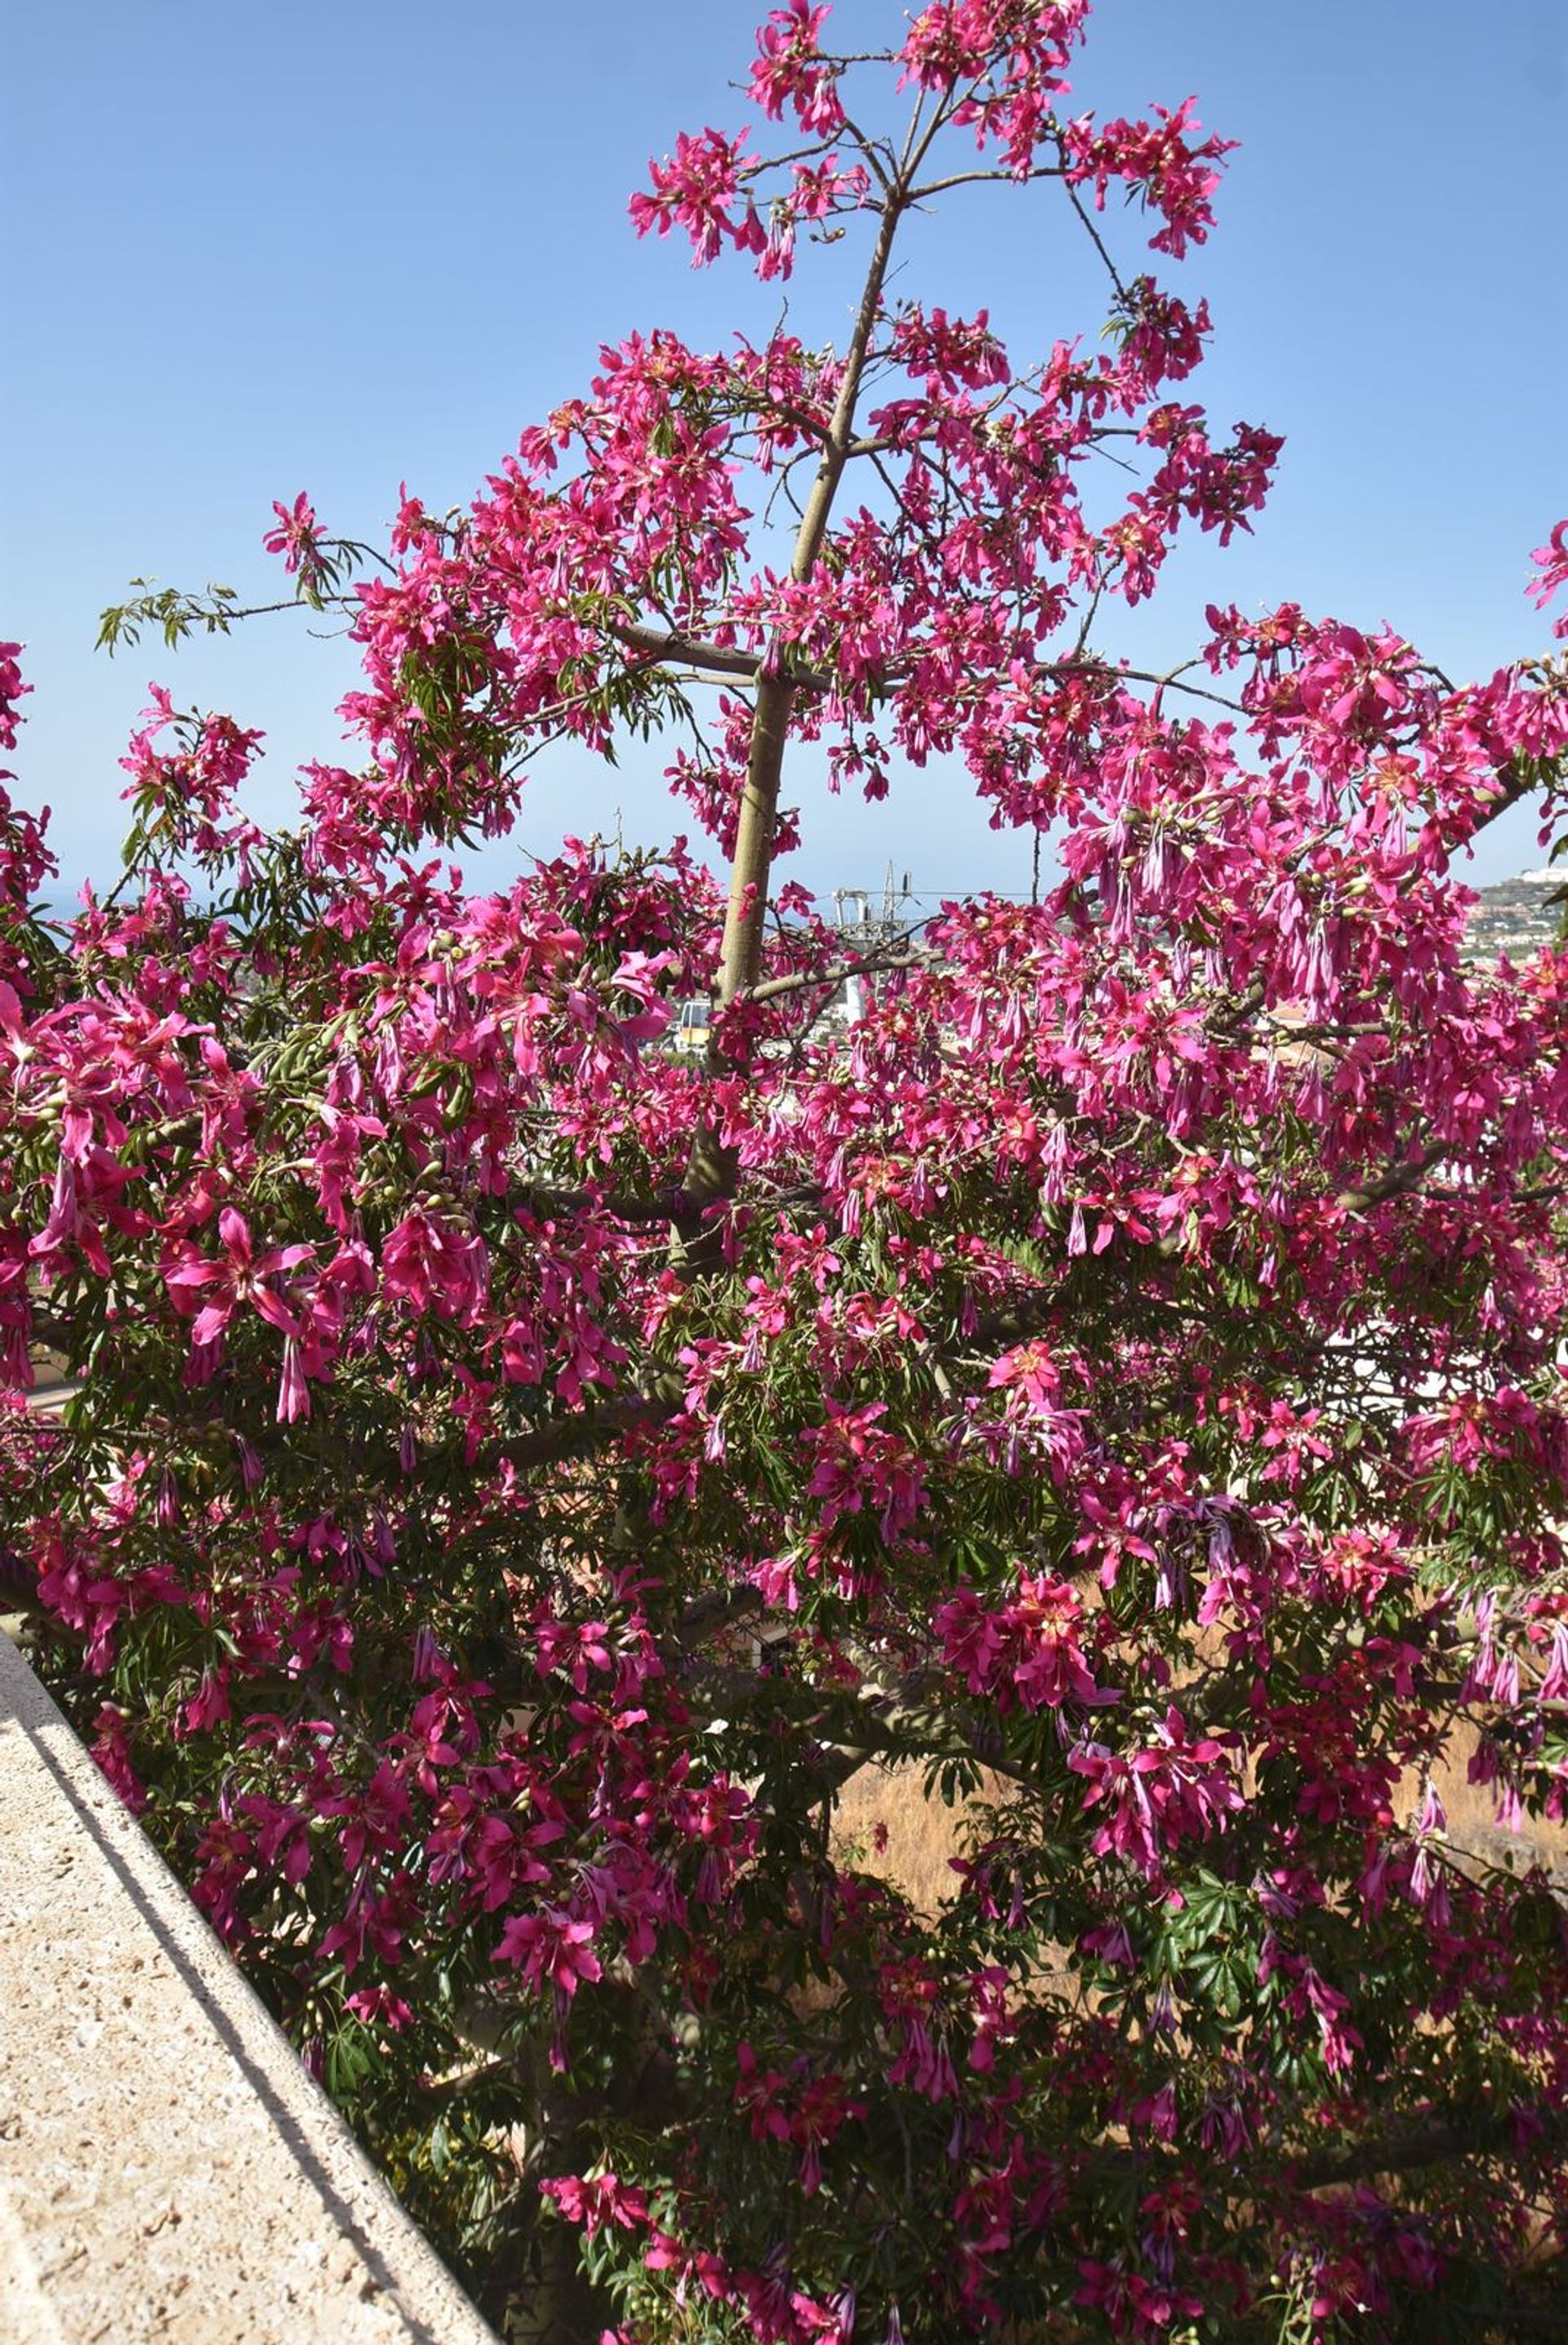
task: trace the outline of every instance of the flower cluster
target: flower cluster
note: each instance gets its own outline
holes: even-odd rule
[[[98,1757],[407,2196],[497,2310],[638,2344],[877,2345],[1057,2327],[1098,2339],[1411,2336],[1461,2289],[1522,2330],[1549,2317],[1568,2193],[1568,1941],[1553,1882],[1568,1812],[1568,951],[1478,964],[1462,859],[1491,820],[1533,791],[1553,831],[1568,768],[1568,671],[1557,651],[1456,685],[1395,632],[1302,609],[1211,609],[1191,668],[1145,675],[1101,633],[1155,590],[1182,535],[1250,527],[1280,443],[1193,402],[1209,316],[1148,276],[1113,272],[1108,336],[1012,351],[984,304],[924,301],[901,274],[904,223],[974,178],[1006,183],[1077,238],[1116,188],[1149,212],[1161,264],[1204,242],[1225,147],[1181,107],[1101,124],[1060,111],[1085,0],[933,0],[868,52],[835,50],[828,8],[788,0],[757,35],[751,130],[683,136],[632,206],[636,224],[782,276],[811,235],[865,247],[864,292],[844,346],[631,335],[444,520],[408,492],[374,563],[296,498],[268,536],[306,600],[340,599],[360,669],[343,710],[353,757],[305,769],[298,827],[264,833],[240,805],[260,735],[154,690],[126,758],[134,823],[125,885],[55,932],[38,916],[42,827],[0,801],[0,1585],[39,1615],[40,1654]],[[821,777],[879,798],[929,763],[1047,852],[1036,900],[977,898],[862,956],[779,865]],[[553,749],[613,757],[632,740],[732,864],[531,834],[528,775]],[[440,850],[525,827],[527,869],[488,893],[466,889]],[[38,1348],[65,1355],[80,1389],[57,1418],[23,1406]],[[1564,583],[1563,524],[1536,553],[1538,606]],[[21,675],[0,646],[0,748],[13,746]]]

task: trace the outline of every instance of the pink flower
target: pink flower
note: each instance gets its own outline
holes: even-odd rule
[[[414,2022],[415,2015],[411,2007],[384,1985],[369,1989],[360,1989],[346,1999],[346,2009],[363,2025],[368,2026],[379,2023],[399,2032]]]
[[[788,0],[788,5],[774,8],[757,34],[759,56],[752,69],[748,93],[772,121],[780,119],[787,102],[802,128],[809,134],[832,137],[843,124],[843,112],[837,96],[835,75],[820,56],[820,35],[831,10],[828,5],[811,5],[811,0]]]
[[[281,1373],[276,1416],[278,1423],[298,1422],[310,1416],[310,1396],[298,1339],[291,1335],[285,1337]]]
[[[1220,180],[1216,165],[1236,144],[1212,136],[1196,145],[1186,135],[1198,127],[1192,113],[1197,100],[1189,97],[1173,111],[1156,106],[1154,122],[1117,120],[1098,130],[1088,117],[1067,125],[1066,135],[1069,180],[1094,182],[1097,208],[1103,209],[1109,179],[1122,178],[1165,221],[1150,240],[1151,247],[1180,259],[1189,243],[1203,243],[1213,218],[1210,199]]]
[[[483,1241],[473,1231],[462,1232],[418,1210],[398,1223],[386,1237],[381,1249],[381,1276],[385,1290],[419,1314],[433,1304],[440,1315],[470,1325],[481,1310],[488,1289],[489,1262]]]
[[[647,2224],[649,2218],[647,2198],[641,2188],[622,2183],[612,2171],[583,2178],[560,2177],[544,2178],[539,2186],[542,2195],[553,2201],[567,2219],[581,2226],[591,2238],[607,2223],[625,2229]]]
[[[733,140],[711,127],[694,136],[680,134],[673,158],[648,164],[653,192],[633,194],[629,211],[639,236],[653,228],[663,238],[676,225],[685,229],[693,247],[694,267],[707,264],[717,257],[724,235],[741,240],[730,213],[741,182],[745,134]]]
[[[582,1982],[598,1982],[603,1972],[592,1947],[596,1924],[555,1909],[516,1914],[506,1920],[492,1960],[513,1964],[531,1985],[551,1985],[570,2000]]]
[[[1568,581],[1568,518],[1555,524],[1546,543],[1533,552],[1531,558],[1543,574],[1532,582],[1527,591],[1535,606],[1543,610]],[[1568,639],[1568,612],[1558,617],[1553,625],[1553,635],[1559,639]]]
[[[263,542],[266,552],[283,556],[288,573],[309,577],[319,564],[319,553],[317,514],[304,492],[300,492],[290,507],[275,501],[273,510],[278,518],[278,526],[266,533]]]
[[[237,1307],[248,1303],[266,1322],[288,1335],[298,1335],[300,1324],[298,1307],[284,1275],[314,1259],[314,1248],[303,1242],[257,1254],[246,1218],[233,1207],[224,1207],[218,1215],[218,1233],[224,1252],[217,1261],[203,1255],[192,1242],[182,1242],[166,1264],[163,1277],[178,1311],[194,1317],[190,1341],[197,1347],[211,1345],[227,1329]]]
[[[1110,1812],[1091,1842],[1096,1853],[1125,1855],[1151,1878],[1161,1874],[1163,1857],[1186,1840],[1207,1837],[1244,1804],[1223,1744],[1211,1737],[1190,1738],[1183,1714],[1171,1705],[1151,1743],[1128,1754],[1114,1752],[1102,1745],[1088,1743],[1069,1753],[1068,1767],[1087,1779],[1085,1807],[1104,1804]]]
[[[936,1611],[932,1625],[942,1641],[944,1661],[961,1674],[972,1693],[991,1695],[1005,1712],[1017,1701],[1030,1711],[1071,1701],[1098,1708],[1116,1700],[1116,1694],[1097,1686],[1080,1646],[1086,1624],[1083,1601],[1072,1585],[1043,1576],[1020,1575],[1017,1596],[991,1604],[966,1588]]]

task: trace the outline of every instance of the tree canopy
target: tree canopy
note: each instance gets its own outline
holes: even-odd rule
[[[1188,665],[1142,674],[1107,638],[1183,533],[1249,528],[1280,443],[1188,402],[1210,320],[1163,279],[1207,234],[1226,148],[1185,106],[1101,122],[1067,102],[1087,0],[933,0],[865,56],[834,51],[827,7],[790,0],[758,32],[746,134],[683,134],[632,204],[633,224],[782,279],[824,239],[864,250],[863,291],[843,347],[808,350],[787,328],[704,353],[662,331],[609,347],[587,391],[526,431],[468,508],[440,516],[406,492],[386,547],[333,534],[301,494],[268,535],[302,607],[341,614],[363,662],[346,711],[361,761],[307,768],[295,827],[264,834],[240,797],[259,735],[157,691],[130,746],[126,877],[60,930],[42,918],[43,834],[5,799],[0,846],[0,1494],[13,1573],[41,1611],[40,1658],[101,1761],[430,2233],[516,2333],[653,2345],[1022,2338],[1337,2339],[1538,2334],[1568,2213],[1568,1934],[1543,1838],[1568,1794],[1568,1555],[1564,1549],[1568,956],[1467,961],[1464,854],[1489,820],[1533,791],[1554,823],[1568,740],[1568,664],[1555,649],[1457,684],[1398,636],[1304,612],[1212,609]],[[970,899],[860,956],[778,864],[800,831],[794,777],[881,797],[936,760],[1047,852],[1038,900]],[[996,181],[1104,261],[1109,333],[1009,352],[981,306],[950,316],[893,274],[910,215]],[[528,767],[565,740],[612,756],[631,738],[720,848],[727,893],[693,854],[531,838]],[[882,1768],[885,1797],[950,1814],[950,1886],[932,1900],[835,1820],[842,1793]],[[106,615],[106,644],[238,624],[234,597],[152,592]],[[52,1423],[24,1405],[35,1345],[61,1351],[80,1387]],[[449,853],[512,832],[521,876],[468,892]],[[1485,1786],[1500,1829],[1456,1841],[1444,1802]],[[1568,578],[1563,524],[1534,556],[1538,604]],[[674,1048],[679,1004],[712,1000],[705,1050]],[[6,647],[5,746],[24,686]]]

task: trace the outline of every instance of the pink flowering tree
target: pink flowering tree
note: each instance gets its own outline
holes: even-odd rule
[[[1568,683],[1560,651],[1456,684],[1400,638],[1303,612],[1212,610],[1190,665],[1155,676],[1117,656],[1114,614],[1146,598],[1180,533],[1248,528],[1280,443],[1190,403],[1209,319],[1164,279],[1207,232],[1224,149],[1185,106],[1116,121],[1074,113],[1067,79],[1087,0],[935,0],[867,56],[835,52],[826,7],[792,0],[758,34],[749,133],[685,135],[632,205],[635,225],[781,279],[823,239],[865,260],[843,346],[808,350],[784,327],[707,354],[664,332],[610,349],[587,392],[526,432],[467,511],[440,519],[406,493],[384,551],[333,535],[299,496],[268,537],[304,605],[346,613],[364,673],[345,707],[359,762],[306,768],[297,827],[264,835],[240,806],[258,734],[155,693],[131,748],[126,878],[58,934],[36,918],[40,831],[0,807],[0,1326],[12,1395],[0,1447],[7,1580],[37,1607],[42,1660],[101,1761],[410,2205],[519,2336],[878,2345],[980,2336],[1297,2340],[1541,2334],[1568,2203],[1568,1939],[1552,1832],[1568,1799],[1567,957],[1467,964],[1465,851],[1504,807],[1563,787]],[[1039,902],[964,901],[861,967],[780,865],[821,782],[879,797],[937,758],[1048,854]],[[911,213],[1009,193],[1104,259],[1111,334],[1018,353],[892,275]],[[529,832],[528,768],[562,741],[610,755],[631,736],[717,845],[728,891],[683,848],[615,856]],[[835,1811],[882,1768],[885,1816],[930,1801],[953,1853],[946,1893],[921,1897]],[[108,641],[234,624],[231,598],[159,594],[108,615]],[[503,890],[465,894],[444,852],[519,828],[527,871]],[[23,1406],[35,1345],[63,1350],[81,1388],[52,1426]],[[706,1056],[671,1047],[677,1004],[712,996]],[[1568,573],[1562,525],[1536,557],[1542,606]]]

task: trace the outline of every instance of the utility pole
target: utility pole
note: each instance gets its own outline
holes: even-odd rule
[[[839,888],[833,892],[836,920],[847,954],[857,959],[870,959],[881,953],[895,950],[906,940],[912,929],[909,873],[905,871],[896,885],[893,862],[889,860],[885,870],[879,910],[873,910],[870,891],[863,888]],[[845,1021],[853,1027],[865,1014],[864,980],[855,976],[845,980]]]

